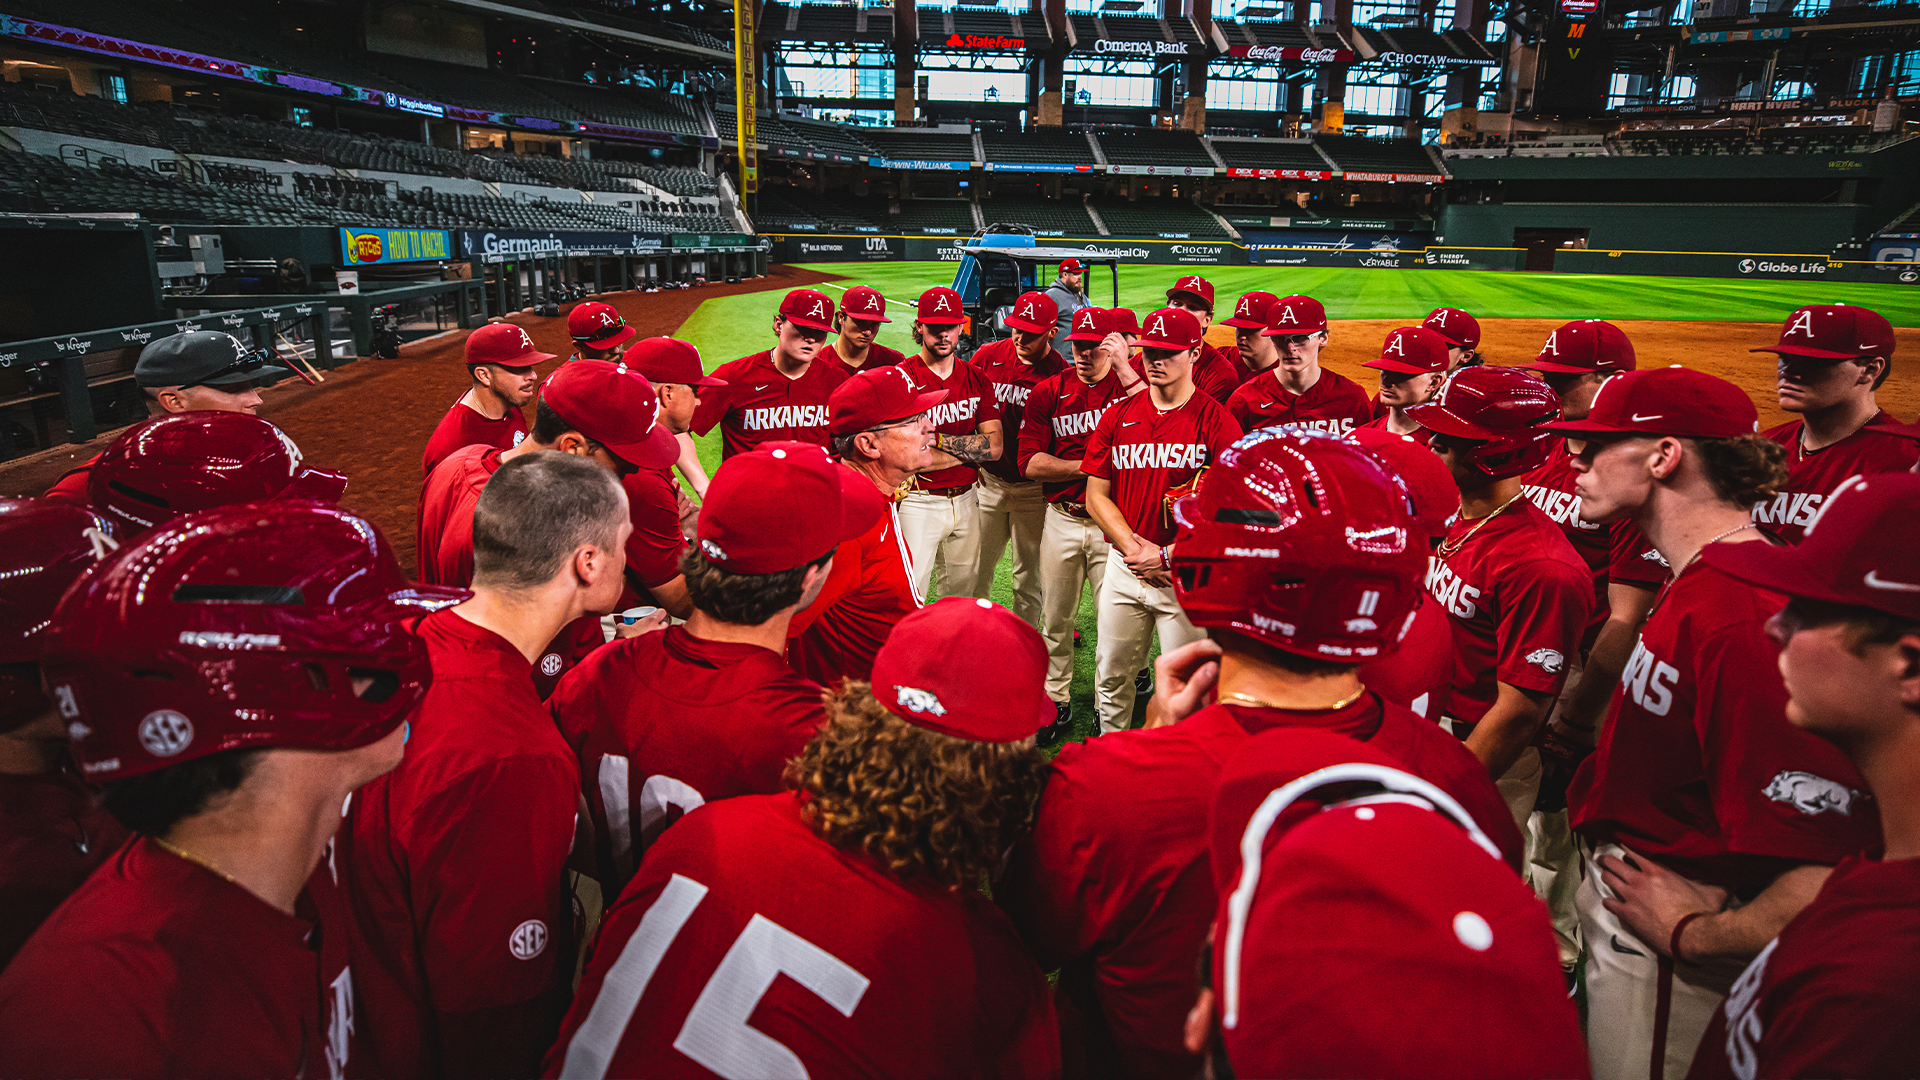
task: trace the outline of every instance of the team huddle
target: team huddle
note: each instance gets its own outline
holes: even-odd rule
[[[1688,367],[1639,369],[1628,336],[1604,320],[1565,323],[1526,361],[1489,363],[1473,315],[1445,307],[1384,337],[1376,394],[1319,363],[1331,326],[1314,297],[1251,291],[1232,305],[1233,351],[1212,346],[1213,284],[1183,275],[1152,313],[1090,306],[1073,262],[993,317],[1005,335],[962,357],[962,297],[936,286],[912,304],[910,355],[878,343],[890,307],[874,288],[787,293],[768,350],[707,371],[692,343],[640,336],[607,304],[580,303],[567,318],[577,354],[540,379],[545,353],[514,323],[484,325],[464,345],[470,384],[425,445],[411,579],[377,528],[340,504],[351,478],[309,466],[252,388],[285,372],[224,333],[189,332],[148,345],[135,372],[152,414],[42,496],[0,504],[0,1077],[1603,1077],[1913,1076],[1920,1061],[1920,430],[1878,409],[1896,338],[1869,309],[1815,304],[1789,315],[1771,353],[1786,425],[1763,432],[1746,390]],[[1093,596],[1096,737],[1071,742],[1075,622]],[[719,427],[724,457],[709,479],[690,441]],[[1010,547],[1011,607],[986,599]]]

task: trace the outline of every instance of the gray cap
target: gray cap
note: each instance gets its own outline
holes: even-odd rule
[[[216,331],[196,331],[173,335],[153,341],[143,349],[134,369],[135,382],[142,387],[203,385],[221,387],[239,384],[270,383],[291,375],[290,369],[267,363],[269,354],[249,347],[233,335]]]

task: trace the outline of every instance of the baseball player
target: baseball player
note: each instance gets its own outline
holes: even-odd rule
[[[1114,308],[1109,310],[1112,323],[1112,332],[1120,333],[1126,338],[1129,350],[1137,348],[1141,330],[1138,315],[1132,308]]]
[[[1464,367],[1482,364],[1485,360],[1476,351],[1481,339],[1481,329],[1475,317],[1461,309],[1449,308],[1436,308],[1426,316],[1421,325],[1438,334],[1446,341],[1448,348],[1449,373]]]
[[[1204,334],[1211,325],[1214,303],[1214,290],[1210,281],[1197,275],[1185,275],[1166,291],[1167,306],[1189,311],[1199,323],[1203,337],[1194,366],[1194,384],[1223,405],[1242,381],[1253,373],[1238,364],[1238,349],[1231,356],[1204,341]]]
[[[952,288],[933,287],[921,296],[912,333],[921,351],[900,366],[918,393],[946,390],[946,397],[929,411],[936,431],[932,468],[919,474],[899,507],[902,535],[911,555],[917,589],[924,597],[937,577],[944,595],[984,596],[991,584],[990,576],[983,580],[980,559],[983,531],[976,484],[977,468],[1001,458],[1007,444],[994,385],[979,367],[958,361],[957,345],[965,320],[959,296]]]
[[[816,362],[833,326],[834,304],[825,294],[813,289],[794,289],[784,296],[773,324],[777,340],[775,348],[721,365],[712,375],[728,384],[723,391],[712,394],[698,410],[691,430],[702,436],[719,424],[723,434],[723,458],[770,440],[827,443],[828,401],[834,389],[848,376],[844,364]]]
[[[107,524],[85,509],[40,499],[0,499],[0,579],[8,583],[0,602],[0,970],[7,964],[38,927],[129,834],[100,806],[70,760],[67,722],[44,692],[39,674],[56,605],[69,586],[97,561]]]
[[[1920,588],[1887,588],[1887,584],[1920,584],[1920,563],[1911,540],[1920,526],[1920,478],[1879,474],[1845,484],[1831,496],[1814,527],[1797,548],[1775,549],[1756,544],[1710,546],[1704,559],[1709,567],[1790,599],[1769,624],[1788,694],[1788,722],[1842,748],[1873,791],[1885,831],[1882,851],[1850,854],[1835,867],[1816,896],[1748,966],[1702,1040],[1689,1075],[1704,1080],[1730,1080],[1738,1076],[1900,1076],[1914,1073],[1920,1036],[1920,997],[1912,973],[1920,963],[1920,919],[1912,900],[1920,886],[1920,836],[1915,836],[1916,743],[1920,722],[1912,674],[1920,647]]]
[[[1429,442],[1431,433],[1409,417],[1406,410],[1430,400],[1437,394],[1446,374],[1448,345],[1437,334],[1422,327],[1405,327],[1390,331],[1383,343],[1380,357],[1362,365],[1380,371],[1380,387],[1374,399],[1378,413],[1374,420],[1358,425],[1355,430],[1372,429],[1412,438],[1424,445]]]
[[[1056,280],[1044,291],[1055,304],[1058,313],[1053,344],[1063,363],[1071,363],[1071,352],[1067,342],[1074,314],[1082,308],[1093,305],[1084,288],[1086,265],[1075,257],[1060,262]]]
[[[1241,383],[1270,370],[1280,361],[1278,346],[1265,333],[1273,306],[1280,300],[1274,293],[1255,291],[1242,295],[1236,303],[1233,314],[1221,323],[1235,329],[1236,353],[1235,363]]]
[[[1289,424],[1341,435],[1374,418],[1365,391],[1348,378],[1320,367],[1318,356],[1328,339],[1327,320],[1322,304],[1310,297],[1296,295],[1283,298],[1271,306],[1271,321],[1264,333],[1275,340],[1280,358],[1269,374],[1252,377],[1233,391],[1226,404],[1234,419],[1246,430]]]
[[[991,381],[1001,416],[1003,449],[1000,456],[984,464],[979,473],[978,497],[982,533],[976,581],[984,588],[990,587],[998,563],[1011,538],[1014,551],[1012,567],[1013,611],[1038,629],[1041,624],[1041,537],[1048,505],[1040,483],[1027,478],[1022,471],[1016,448],[1028,399],[1035,385],[1064,370],[1052,343],[1057,319],[1053,301],[1043,293],[1031,292],[1018,297],[1005,321],[1014,335],[983,346],[967,359]]]
[[[1601,388],[1586,419],[1550,425],[1571,440],[1584,518],[1602,522],[1629,515],[1675,569],[1634,647],[1593,755],[1580,764],[1567,798],[1586,864],[1576,899],[1587,952],[1585,976],[1591,1029],[1594,1076],[1603,1077],[1685,1074],[1709,1020],[1743,968],[1816,893],[1832,865],[1878,841],[1878,820],[1858,773],[1837,749],[1787,722],[1785,691],[1764,629],[1778,599],[1699,560],[1704,549],[1766,543],[1749,511],[1785,479],[1778,448],[1755,434],[1758,413],[1746,393],[1727,381],[1675,366],[1621,374]],[[1554,736],[1571,741],[1578,735],[1556,726]]]
[[[622,610],[646,603],[666,609],[674,618],[686,619],[692,609],[679,563],[697,509],[676,480],[671,467],[644,466],[621,477],[629,498],[634,528],[627,550],[628,587],[620,602]],[[691,343],[668,337],[649,337],[630,344],[623,355],[621,363],[647,380],[658,399],[654,422],[672,433],[680,446],[679,462],[684,470],[689,430],[703,393],[719,393],[726,383],[705,374],[698,349]]]
[[[1514,368],[1470,367],[1451,375],[1434,401],[1410,409],[1408,415],[1434,432],[1431,446],[1451,472],[1462,496],[1459,514],[1429,565],[1426,586],[1453,618],[1457,670],[1439,715],[1481,760],[1496,779],[1519,827],[1525,828],[1539,789],[1541,766],[1533,741],[1565,681],[1567,658],[1576,654],[1591,609],[1591,574],[1554,523],[1525,498],[1521,478],[1548,457],[1556,437],[1546,425],[1559,418],[1558,401],[1542,382]]]
[[[1453,633],[1449,612],[1429,593],[1424,596],[1395,653],[1363,665],[1359,672],[1362,683],[1388,701],[1405,707],[1420,717],[1437,717],[1436,708],[1450,686],[1454,671]],[[1347,438],[1375,454],[1404,482],[1412,499],[1416,522],[1425,532],[1429,552],[1444,538],[1460,508],[1460,491],[1449,470],[1423,442],[1369,425],[1356,430]]]
[[[878,291],[863,284],[846,289],[842,296],[840,309],[834,320],[838,335],[821,350],[821,358],[840,363],[851,374],[872,368],[898,365],[906,360],[904,353],[876,343],[881,324],[892,322],[886,315],[886,301]]]
[[[1786,448],[1790,481],[1771,501],[1755,508],[1755,521],[1787,542],[1797,542],[1829,492],[1850,476],[1909,470],[1920,458],[1914,443],[1877,430],[1895,421],[1876,405],[1875,392],[1889,375],[1895,340],[1889,321],[1871,309],[1835,304],[1803,307],[1786,319],[1777,345],[1752,351],[1778,354],[1778,405],[1800,418],[1766,431],[1766,436]]]
[[[441,461],[467,445],[484,445],[503,450],[517,447],[529,433],[521,410],[533,399],[540,380],[534,367],[556,356],[537,350],[527,330],[508,322],[494,322],[473,330],[464,344],[464,357],[472,384],[447,412],[429,439],[423,454],[423,477],[430,476]]]
[[[566,1006],[575,958],[572,899],[563,873],[574,841],[581,786],[576,758],[533,689],[532,664],[568,624],[611,611],[622,586],[623,548],[630,525],[624,493],[612,472],[575,454],[539,450],[504,463],[486,484],[475,507],[473,597],[427,616],[416,626],[432,668],[432,688],[409,714],[407,755],[397,770],[361,790],[350,805],[341,844],[356,920],[357,1031],[367,1040],[367,1074],[395,1077],[533,1076]]]
[[[796,674],[786,663],[787,632],[792,616],[818,598],[838,546],[867,532],[888,512],[888,501],[865,478],[837,466],[813,444],[774,442],[730,458],[717,473],[711,494],[700,509],[699,544],[683,556],[694,607],[685,625],[615,642],[591,655],[564,679],[547,704],[576,756],[592,818],[603,893],[616,896],[649,845],[681,815],[720,798],[784,792],[783,770],[822,726],[821,687]]]
[[[1221,406],[1194,386],[1191,372],[1203,334],[1198,320],[1181,308],[1163,308],[1148,317],[1141,339],[1149,389],[1105,411],[1088,440],[1080,466],[1087,479],[1086,510],[1112,544],[1097,600],[1096,703],[1103,734],[1128,728],[1137,692],[1135,676],[1146,660],[1156,631],[1163,651],[1171,651],[1201,636],[1181,611],[1172,591],[1167,549],[1174,536],[1170,494],[1188,487],[1242,431]]]
[[[1054,1077],[1060,1070],[1057,1027],[1045,979],[1003,916],[978,889],[1022,831],[1046,768],[1031,736],[1053,713],[1041,689],[1046,656],[1036,631],[990,601],[951,597],[904,618],[874,662],[875,683],[851,682],[826,700],[827,723],[792,766],[796,791],[729,798],[692,813],[661,835],[612,909],[546,1068],[547,1076],[898,1076]],[[957,650],[991,656],[995,663],[978,667],[950,663]]]
[[[1196,962],[1217,907],[1207,857],[1208,797],[1223,760],[1251,735],[1277,727],[1310,726],[1374,745],[1491,821],[1503,855],[1517,868],[1521,843],[1482,766],[1445,732],[1364,690],[1356,671],[1362,661],[1391,654],[1401,627],[1419,604],[1426,547],[1401,484],[1369,452],[1329,437],[1290,430],[1249,434],[1223,453],[1197,494],[1179,504],[1183,532],[1171,560],[1179,601],[1222,650],[1216,703],[1174,723],[1067,745],[1056,758],[1030,834],[1014,849],[1007,878],[994,891],[1043,967],[1062,969],[1057,988],[1063,1013],[1081,1021],[1068,1027],[1067,1061],[1074,1074],[1103,1077],[1192,1077],[1200,1061],[1183,1044],[1183,1022],[1197,995]],[[1130,403],[1110,410],[1102,424],[1135,408]],[[1108,582],[1126,573],[1110,567]]]
[[[201,1076],[336,1076],[358,1074],[366,1063],[356,1036],[365,1014],[354,1002],[363,957],[349,954],[350,925],[332,847],[342,805],[360,787],[401,761],[405,718],[426,689],[425,647],[402,623],[453,597],[408,583],[384,538],[366,521],[333,507],[297,502],[214,510],[170,523],[88,575],[67,594],[54,617],[41,668],[83,777],[104,787],[102,803],[136,838],[121,847],[62,905],[0,974],[0,1073],[10,1077]]]
[[[628,325],[616,309],[604,302],[588,301],[576,305],[569,311],[567,320],[569,334],[575,347],[574,359],[618,360],[637,335],[637,328]]]
[[[1280,728],[1248,740],[1226,764],[1212,798],[1211,852],[1214,887],[1225,898],[1215,919],[1200,1019],[1209,1021],[1230,1068],[1214,1074],[1268,1077],[1483,1078],[1586,1077],[1587,1061],[1578,1018],[1553,962],[1553,944],[1536,900],[1501,864],[1479,816],[1375,746],[1310,729]],[[1457,1002],[1476,1002],[1475,1022],[1458,1023]],[[1189,1048],[1200,1050],[1205,1032],[1189,1027]]]
[[[897,495],[909,480],[932,463],[933,423],[928,411],[945,399],[947,391],[917,392],[903,370],[896,367],[863,372],[849,378],[835,394],[832,403],[833,450],[843,468],[859,474],[889,501],[889,511],[855,541],[841,546],[821,594],[788,623],[788,661],[796,671],[822,686],[836,687],[847,679],[869,679],[876,655],[898,621],[922,606],[922,595],[916,588],[909,551],[902,535]]]
[[[1146,380],[1132,367],[1125,339],[1114,331],[1109,311],[1088,306],[1075,313],[1072,335],[1073,367],[1043,379],[1028,396],[1019,435],[1016,461],[1022,474],[1042,484],[1047,506],[1038,555],[1042,610],[1041,629],[1049,651],[1047,692],[1056,705],[1056,723],[1041,734],[1040,742],[1054,742],[1073,730],[1070,693],[1073,671],[1074,632],[1084,587],[1099,597],[1112,546],[1085,506],[1086,474],[1082,468],[1087,442],[1102,415],[1114,404],[1146,388]]]

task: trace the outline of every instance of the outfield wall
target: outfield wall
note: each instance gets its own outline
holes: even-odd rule
[[[1519,229],[1586,229],[1589,249],[1628,251],[1717,252],[1804,257],[1807,252],[1825,253],[1860,236],[1860,207],[1849,204],[1758,204],[1532,202],[1448,205],[1440,212],[1435,231],[1449,243],[1475,247],[1512,246]]]

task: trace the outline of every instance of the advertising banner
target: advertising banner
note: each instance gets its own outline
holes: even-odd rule
[[[1443,182],[1448,178],[1442,174],[1408,173],[1381,173],[1348,171],[1344,173],[1344,179],[1351,181],[1398,182],[1405,183],[1425,183],[1430,184]]]
[[[1333,173],[1329,170],[1306,170],[1284,169],[1246,168],[1231,167],[1224,170],[1224,175],[1231,177],[1269,179],[1302,179],[1319,180],[1332,179]]]
[[[894,160],[878,157],[870,157],[867,162],[871,167],[900,170],[939,171],[969,171],[972,167],[972,162],[965,161]]]
[[[756,8],[753,4],[735,3],[734,8],[736,101],[735,106],[739,178],[739,193],[743,195],[757,192],[759,187],[759,171],[757,137],[756,58],[754,17]]]
[[[1406,53],[1402,52],[1383,52],[1375,55],[1371,61],[1389,65],[1419,64],[1433,66],[1445,66],[1458,67],[1463,66],[1500,67],[1503,61],[1490,57],[1470,58],[1447,55]]]
[[[1920,285],[1920,265],[1887,261],[1835,260],[1823,255],[1611,251],[1599,249],[1562,249],[1555,252],[1555,270],[1561,272],[1816,281],[1859,281]]]
[[[1079,51],[1090,51],[1096,54],[1145,57],[1198,55],[1190,52],[1189,43],[1181,42],[1102,39],[1079,43]]]
[[[584,251],[615,254],[655,250],[666,246],[666,236],[656,233],[511,230],[462,230],[458,258],[492,258],[537,255],[559,255],[569,251]]]
[[[986,171],[1001,172],[1083,173],[1092,173],[1099,170],[1099,166],[1088,164],[1040,163],[1001,163],[989,162],[985,165]]]
[[[1212,167],[1151,165],[1109,165],[1107,170],[1110,174],[1127,175],[1193,176],[1212,176],[1218,171]]]
[[[1257,45],[1236,45],[1229,48],[1229,56],[1256,60],[1289,61],[1312,65],[1338,63],[1352,63],[1357,57],[1352,50],[1341,48],[1315,48]]]
[[[980,35],[955,33],[949,35],[944,44],[946,48],[1001,52],[1022,50],[1027,46],[1024,38],[999,35]]]
[[[444,230],[369,228],[343,228],[339,228],[342,263],[349,266],[454,259],[449,232]]]

